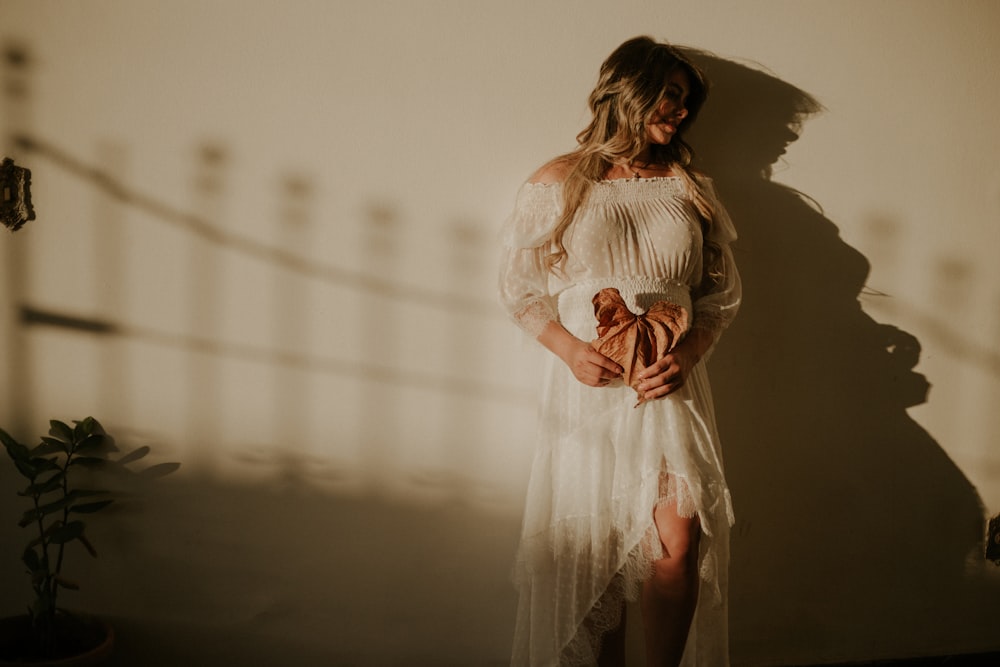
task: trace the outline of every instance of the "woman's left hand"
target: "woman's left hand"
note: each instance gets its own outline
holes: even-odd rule
[[[711,344],[712,335],[704,329],[692,329],[676,347],[660,359],[641,371],[637,376],[640,382],[637,386],[637,390],[645,401],[662,398],[680,389],[685,383],[689,374]]]

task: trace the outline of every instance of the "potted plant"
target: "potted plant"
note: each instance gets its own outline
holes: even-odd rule
[[[66,560],[74,541],[96,558],[96,551],[87,536],[84,517],[105,509],[114,501],[112,491],[94,486],[96,482],[107,481],[106,473],[152,477],[164,475],[180,466],[176,463],[162,463],[137,472],[131,466],[149,453],[149,447],[142,447],[122,455],[114,440],[95,418],[89,417],[69,424],[56,420],[51,421],[48,436],[42,437],[40,443],[30,448],[0,429],[0,440],[17,470],[28,483],[16,493],[26,500],[27,507],[17,524],[32,533],[20,557],[29,575],[34,598],[25,615],[0,620],[0,665],[100,665],[111,653],[114,632],[106,623],[86,615],[68,611],[59,605],[61,589],[76,590],[80,586],[65,574]]]

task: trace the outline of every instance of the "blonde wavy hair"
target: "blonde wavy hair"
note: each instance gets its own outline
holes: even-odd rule
[[[694,152],[684,139],[685,131],[693,123],[708,95],[708,82],[700,70],[671,45],[658,42],[647,36],[640,36],[624,42],[602,63],[597,84],[588,99],[593,118],[585,129],[576,136],[578,145],[575,150],[556,159],[570,167],[563,183],[563,212],[549,239],[550,252],[545,259],[546,267],[560,272],[567,258],[564,235],[594,183],[604,178],[614,164],[634,160],[648,145],[652,163],[668,165],[674,173],[682,178],[702,221],[703,235],[707,236],[714,214],[713,208],[689,169]],[[668,145],[649,144],[646,125],[666,95],[668,76],[681,68],[688,76],[690,87],[685,105],[688,113]],[[710,256],[718,250],[706,243],[706,266],[712,265]]]

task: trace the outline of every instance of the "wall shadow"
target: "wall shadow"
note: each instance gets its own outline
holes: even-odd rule
[[[522,404],[525,398],[499,378],[481,378],[469,371],[402,363],[401,315],[452,320],[469,339],[499,316],[490,300],[429,286],[407,276],[350,268],[308,257],[317,210],[311,176],[284,176],[273,242],[262,241],[224,223],[231,198],[231,152],[217,141],[203,143],[193,165],[191,201],[187,207],[128,186],[129,147],[108,139],[94,165],[34,132],[26,49],[6,58],[3,79],[0,108],[14,110],[0,128],[0,138],[19,162],[32,164],[38,175],[59,171],[81,189],[52,191],[55,197],[93,197],[84,250],[96,259],[99,290],[92,313],[49,304],[28,288],[24,269],[67,250],[64,244],[30,254],[33,231],[77,221],[52,216],[29,227],[1,249],[7,259],[0,286],[0,341],[8,352],[10,399],[3,411],[3,426],[20,438],[34,432],[31,416],[50,412],[51,399],[33,387],[46,381],[43,351],[71,349],[73,364],[59,369],[74,378],[96,368],[90,381],[104,422],[135,435],[150,394],[179,403],[186,473],[147,493],[122,500],[87,531],[102,555],[96,562],[74,553],[73,569],[84,590],[68,602],[111,619],[120,637],[113,665],[245,664],[264,665],[500,665],[508,661],[516,597],[508,578],[519,523],[491,496],[490,482],[473,447],[493,405]],[[127,313],[125,288],[143,294],[153,279],[125,270],[130,244],[156,227],[178,236],[180,273],[191,277],[179,305],[184,326],[170,330]],[[16,503],[0,503],[0,591],[7,592],[0,615],[20,612],[31,590],[21,565]],[[241,441],[224,415],[235,391],[247,396],[274,395],[265,443]],[[375,235],[359,251],[372,265],[389,264],[409,251],[400,245],[380,254],[378,233],[392,241],[399,231],[395,209],[376,206],[359,222]],[[488,242],[457,225],[443,241],[455,275],[469,281],[483,265],[467,263],[468,255],[481,257]],[[235,296],[239,307],[266,314],[264,344],[228,337],[220,309]],[[418,480],[388,465],[425,444],[418,437],[430,433],[445,455],[426,464],[450,473]],[[227,291],[220,261],[237,256],[274,294]],[[459,417],[429,425],[399,407],[416,397]],[[313,289],[338,306],[326,329],[314,329]],[[351,409],[368,419],[362,427],[339,429],[337,419]],[[160,395],[150,391],[160,380],[144,368],[155,368],[178,381]],[[220,482],[224,464],[262,483]],[[318,385],[347,407],[310,404]],[[0,489],[12,489],[12,475],[4,455],[0,463]],[[232,378],[264,377],[253,393]],[[349,344],[355,320],[361,320],[362,345]],[[367,445],[362,461],[353,464],[345,454]],[[318,352],[307,333],[329,335]],[[49,348],[35,347],[39,337],[53,333]],[[238,376],[236,366],[264,372]],[[142,366],[154,354],[166,364]],[[149,437],[163,437],[158,422]]]
[[[62,603],[105,617],[116,629],[116,649],[109,666],[174,667],[178,665],[246,664],[267,667],[344,665],[389,666],[402,664],[453,667],[495,667],[508,663],[516,598],[507,575],[519,524],[515,517],[479,512],[458,504],[415,505],[366,496],[333,496],[301,480],[293,485],[230,483],[182,471],[119,497],[116,504],[88,523],[88,534],[100,557],[92,560],[77,543],[70,546],[66,571],[82,588],[62,594]],[[30,582],[15,564],[19,552],[13,548],[0,550],[0,589],[6,593],[0,615],[17,613],[30,598]],[[7,503],[0,514],[14,526],[14,503]],[[0,482],[7,482],[12,474],[6,465],[0,466]]]
[[[738,517],[732,545],[731,621],[734,659],[795,662],[898,657],[995,644],[988,617],[997,618],[996,585],[981,580],[983,511],[977,492],[936,441],[906,413],[908,408],[927,401],[929,382],[915,371],[921,348],[915,336],[868,317],[858,302],[871,266],[863,255],[840,238],[837,227],[808,196],[771,180],[771,167],[797,137],[800,124],[822,108],[810,95],[759,69],[692,50],[690,57],[705,69],[712,84],[711,97],[689,138],[700,156],[699,166],[711,175],[741,234],[735,249],[746,296],[740,315],[710,360],[720,427]],[[773,656],[775,646],[783,647],[784,656]]]
[[[516,598],[508,576],[519,524],[518,518],[474,507],[485,497],[472,452],[459,456],[479,432],[482,414],[465,411],[441,426],[440,439],[458,461],[458,473],[413,481],[385,463],[415,443],[410,420],[385,398],[387,392],[429,393],[445,405],[486,405],[505,400],[521,400],[504,387],[467,377],[393,369],[381,355],[394,340],[371,349],[356,364],[315,355],[290,327],[309,321],[305,300],[290,279],[275,277],[275,292],[286,297],[274,311],[273,347],[248,347],[224,341],[212,317],[197,317],[218,301],[217,278],[205,270],[199,284],[213,288],[184,301],[192,310],[190,339],[156,331],[121,319],[115,293],[102,300],[99,320],[22,306],[20,327],[26,338],[41,327],[71,332],[98,343],[100,403],[113,409],[121,395],[140,397],[145,385],[128,381],[126,343],[138,340],[158,344],[187,362],[184,385],[191,394],[180,413],[191,418],[192,439],[185,442],[184,469],[196,471],[121,503],[87,531],[102,557],[92,562],[78,549],[71,568],[84,589],[66,602],[108,618],[117,631],[117,650],[109,665],[173,667],[180,664],[331,665],[495,666],[508,663]],[[217,365],[232,358],[272,370],[277,433],[258,454],[246,447],[226,460],[214,435],[224,431],[218,393],[234,389],[218,374]],[[361,466],[340,467],[328,452],[352,449],[354,436],[331,429],[314,452],[297,448],[296,430],[307,428],[309,379],[332,378],[363,387],[362,414],[370,417],[359,435],[371,448]],[[29,582],[22,573],[16,503],[0,504],[0,591],[8,592],[0,616],[19,612],[28,600]],[[346,313],[362,318],[369,332],[392,331],[393,308],[368,308]],[[474,331],[463,309],[446,294],[428,307]],[[224,482],[208,474],[238,461],[260,484]],[[124,237],[116,235],[101,247],[102,268],[115,276]],[[389,490],[389,482],[446,499],[442,502],[415,502]],[[14,488],[5,455],[0,455],[0,490]],[[399,297],[389,288],[377,294],[390,304]],[[198,251],[191,264],[208,262],[206,253]],[[116,233],[122,234],[118,218],[109,218]],[[18,348],[25,362],[34,359]],[[305,205],[294,197],[287,204]]]

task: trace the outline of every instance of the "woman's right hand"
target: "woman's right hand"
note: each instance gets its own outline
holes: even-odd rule
[[[622,367],[596,350],[589,343],[576,339],[575,343],[571,346],[568,355],[563,360],[578,380],[583,384],[594,387],[604,386],[613,380],[622,376]]]
[[[612,380],[622,376],[623,370],[618,364],[596,350],[588,343],[577,338],[556,322],[550,322],[538,337],[540,342],[559,357],[569,368],[578,381],[588,386],[596,387],[603,386]]]

